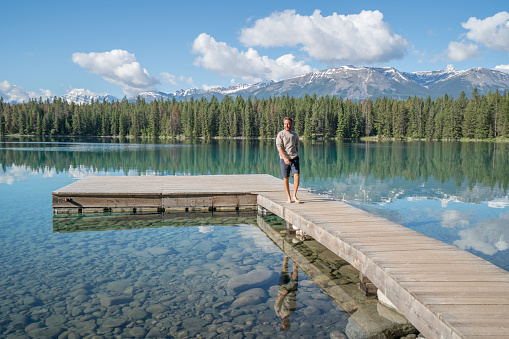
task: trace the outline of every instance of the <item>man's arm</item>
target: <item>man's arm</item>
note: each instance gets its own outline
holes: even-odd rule
[[[279,148],[278,150],[285,163],[288,165],[290,164],[290,161],[283,150],[283,148]]]
[[[284,144],[283,139],[282,139],[280,134],[278,134],[276,138],[276,145],[279,153],[281,157],[288,166],[290,163],[290,161],[287,156],[284,150]]]

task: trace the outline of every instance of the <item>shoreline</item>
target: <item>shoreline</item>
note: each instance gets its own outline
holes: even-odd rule
[[[201,140],[272,140],[276,137],[218,137],[220,136],[211,137],[195,136],[197,137],[177,136],[170,137],[168,136],[161,137],[143,136],[134,136],[130,135],[124,136],[101,136],[79,135],[32,135],[10,134],[5,134],[0,136],[0,138],[11,137],[19,138],[23,137],[38,138],[84,138],[123,139],[134,139],[139,138],[139,139],[184,140],[190,140],[194,139]],[[502,143],[509,142],[509,139],[470,139],[466,138],[454,139],[437,139],[415,138],[388,138],[376,136],[369,136],[356,139],[352,138],[326,138],[322,137],[318,138],[313,138],[299,137],[300,140],[325,141],[356,141],[374,142],[397,141],[423,141],[446,142],[483,142]]]

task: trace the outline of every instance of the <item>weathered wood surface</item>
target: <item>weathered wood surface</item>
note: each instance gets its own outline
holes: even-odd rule
[[[241,175],[235,176],[121,177],[94,177],[86,178],[53,192],[53,207],[57,210],[82,208],[99,209],[106,207],[137,207],[131,204],[141,203],[140,207],[165,208],[169,209],[184,205],[190,208],[213,208],[215,204],[237,208],[257,204],[300,228],[335,253],[349,262],[372,281],[427,338],[509,338],[509,273],[469,253],[418,233],[402,226],[360,210],[345,203],[331,200],[299,189],[299,194],[302,204],[287,204],[281,180],[268,175]]]
[[[259,204],[305,231],[338,255],[348,261],[371,280],[427,338],[509,338],[509,273],[465,251],[423,235],[397,224],[370,214],[338,201],[333,201],[305,192],[299,195],[303,204],[285,204],[286,196],[280,191],[260,193],[258,200]]]
[[[257,196],[253,192],[258,191],[260,192],[274,190],[280,187],[278,179],[268,175],[216,175],[212,176],[145,176],[141,177],[111,176],[87,177],[64,187],[53,192],[53,208],[56,213],[83,212],[100,212],[106,209],[108,210],[124,212],[135,208],[139,211],[164,210],[193,210],[253,208],[257,207]]]

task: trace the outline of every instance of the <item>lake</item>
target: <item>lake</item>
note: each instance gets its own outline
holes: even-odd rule
[[[59,139],[5,138],[0,141],[0,203],[2,207],[0,235],[0,271],[5,272],[0,280],[0,336],[15,337],[20,334],[78,337],[93,333],[105,336],[143,336],[160,333],[184,337],[209,334],[228,336],[251,333],[253,337],[270,337],[274,335],[320,336],[345,333],[350,320],[305,274],[300,273],[298,303],[307,306],[298,308],[292,318],[295,324],[288,333],[277,331],[281,321],[274,313],[273,306],[277,293],[278,278],[266,272],[280,272],[285,255],[256,227],[252,217],[242,216],[236,219],[189,219],[162,221],[104,219],[91,222],[100,228],[61,233],[54,227],[59,220],[52,215],[51,192],[85,176],[94,175],[183,175],[265,173],[280,177],[278,156],[272,140],[214,140],[152,141],[144,139]],[[509,271],[509,144],[480,142],[320,142],[304,140],[300,144],[301,168],[301,186],[311,189],[314,193],[341,200],[432,237],[466,250]],[[258,304],[232,308],[235,296],[225,287],[232,278],[255,270],[269,274],[265,285],[248,298],[259,300]]]

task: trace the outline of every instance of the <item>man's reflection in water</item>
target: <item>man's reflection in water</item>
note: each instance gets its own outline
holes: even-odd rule
[[[277,315],[282,318],[282,323],[281,327],[284,332],[290,328],[290,321],[289,319],[290,315],[294,313],[296,308],[296,297],[298,285],[298,268],[294,262],[292,266],[292,275],[289,277],[288,266],[288,259],[285,255],[283,263],[283,268],[280,276],[278,290],[278,297],[275,303],[275,311]]]

